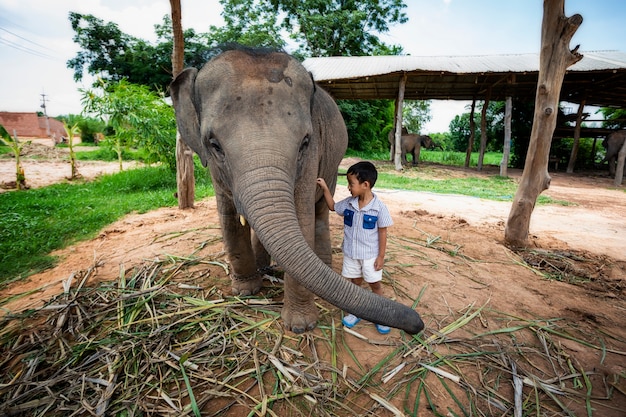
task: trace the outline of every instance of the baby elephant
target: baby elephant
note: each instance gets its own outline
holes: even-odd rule
[[[401,158],[402,164],[407,165],[408,163],[407,158],[407,154],[412,154],[412,165],[414,166],[418,165],[421,148],[422,147],[429,149],[437,147],[430,136],[426,135],[421,135],[408,133],[407,129],[403,127],[401,139]],[[395,140],[394,131],[392,130],[389,134],[389,140],[391,151],[391,160],[394,161],[395,149]]]

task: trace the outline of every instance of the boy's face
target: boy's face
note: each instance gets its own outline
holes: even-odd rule
[[[370,190],[369,183],[367,180],[362,183],[361,184],[354,174],[347,174],[348,185],[348,189],[353,197],[359,197],[365,195],[366,192]]]

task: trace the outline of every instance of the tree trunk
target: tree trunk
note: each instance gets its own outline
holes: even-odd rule
[[[576,124],[574,132],[573,144],[567,168],[565,173],[573,173],[574,171],[575,163],[577,158],[577,154],[579,149],[580,136],[582,120],[583,111],[585,104],[585,100],[582,100],[579,106],[577,114]]]
[[[512,97],[507,95],[505,103],[504,133],[503,155],[500,164],[500,176],[504,177],[508,177],[508,165],[510,153],[511,141],[511,130],[512,108]]]
[[[401,145],[402,127],[403,119],[402,115],[403,111],[403,103],[406,84],[407,79],[407,75],[405,72],[399,84],[399,89],[396,108],[395,123],[396,128],[395,133],[395,153],[394,158],[395,168],[398,172],[402,170],[401,151]]]
[[[469,167],[471,160],[471,153],[473,148],[475,133],[475,126],[474,115],[476,100],[474,99],[471,106],[469,125],[470,125],[470,136],[468,142],[468,146],[466,151],[466,155],[464,167]]]
[[[569,51],[569,42],[582,22],[582,16],[577,14],[569,18],[564,16],[564,0],[544,0],[541,43],[540,66],[536,96],[534,117],[529,146],[520,183],[514,198],[505,230],[505,241],[512,246],[525,246],[527,242],[530,218],[539,194],[550,186],[550,178],[548,168],[550,146],[556,123],[560,93],[564,76],[567,68],[582,58],[581,54],[577,53],[578,46],[573,51]]]
[[[193,152],[183,141],[179,133],[177,133],[176,138],[177,187],[178,205],[181,209],[194,208],[195,190],[195,182],[193,156]],[[172,20],[173,34],[172,71],[174,79],[183,69],[184,63],[184,42],[181,18],[181,4],[180,0],[170,0]]]

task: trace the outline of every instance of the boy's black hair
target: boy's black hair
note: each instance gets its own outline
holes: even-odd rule
[[[370,183],[370,188],[373,188],[376,182],[377,178],[377,171],[375,166],[370,162],[366,161],[362,161],[353,165],[348,169],[347,174],[354,175],[359,182],[362,183],[366,181]]]

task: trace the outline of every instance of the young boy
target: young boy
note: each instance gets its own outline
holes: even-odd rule
[[[387,208],[372,191],[377,178],[377,170],[372,163],[364,161],[353,165],[347,170],[348,188],[352,196],[335,203],[324,179],[318,178],[317,183],[323,189],[325,201],[331,211],[335,211],[344,218],[344,238],[342,248],[344,256],[343,261],[342,275],[357,285],[361,285],[364,279],[369,285],[372,291],[379,295],[383,295],[381,282],[387,239],[387,228],[393,224],[391,217]],[[350,314],[343,318],[342,322],[346,327],[351,328],[359,322],[360,318]],[[376,328],[382,335],[391,332],[389,327],[377,324]]]

